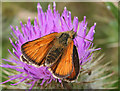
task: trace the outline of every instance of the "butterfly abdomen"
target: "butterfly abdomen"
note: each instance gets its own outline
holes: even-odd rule
[[[45,64],[46,63],[48,65],[53,64],[60,56],[61,54],[62,56],[62,52],[63,48],[62,47],[58,47],[58,48],[54,46],[49,52],[46,58]]]

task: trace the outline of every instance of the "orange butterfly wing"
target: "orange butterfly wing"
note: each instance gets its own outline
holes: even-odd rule
[[[58,33],[51,33],[51,34],[44,36],[35,40],[24,43],[21,47],[21,50],[23,55],[21,57],[24,61],[31,62],[35,64],[40,65],[44,63],[45,59],[46,56],[48,52],[53,45],[55,38],[56,40],[56,34]]]
[[[70,74],[71,75],[67,77],[66,80],[71,81],[77,79],[77,77],[79,73],[80,68],[79,63],[79,58],[76,46],[74,44],[73,51],[73,66],[74,64],[73,68],[73,72]]]
[[[52,69],[50,69],[55,76],[58,77],[63,78],[67,77],[72,73],[73,69],[72,55],[73,53],[73,41],[71,41],[71,42],[64,51],[62,56],[60,57],[56,63],[54,63],[50,68]]]

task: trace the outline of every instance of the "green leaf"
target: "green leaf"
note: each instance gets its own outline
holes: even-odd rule
[[[104,3],[108,6],[106,7],[109,7],[110,11],[113,13],[114,17],[118,20],[118,8],[111,2],[106,2]]]

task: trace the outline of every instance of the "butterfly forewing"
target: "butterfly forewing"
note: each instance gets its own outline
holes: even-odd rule
[[[73,59],[73,71],[70,76],[67,77],[66,80],[71,81],[75,80],[77,77],[78,76],[80,67],[79,66],[79,58],[76,46],[74,44],[73,51],[73,57],[72,55]]]
[[[54,36],[58,33],[52,33],[50,34],[45,36],[41,38],[31,41],[27,42],[21,46],[21,49],[23,56],[22,58],[21,56],[22,60],[24,56],[24,58],[30,62],[34,63],[35,64],[40,65],[45,62],[42,61],[45,61],[45,58],[47,54],[53,45],[54,42],[56,38],[56,36]]]

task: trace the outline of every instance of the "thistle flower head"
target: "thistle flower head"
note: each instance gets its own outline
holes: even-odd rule
[[[42,8],[40,5],[40,3],[39,2],[37,6],[38,14],[38,18],[35,17],[33,26],[31,23],[30,16],[28,19],[27,24],[23,25],[22,21],[21,23],[20,21],[21,29],[19,29],[16,25],[16,29],[15,29],[11,26],[10,26],[13,31],[12,35],[15,40],[15,42],[14,44],[10,37],[9,39],[13,47],[13,51],[11,53],[10,50],[8,50],[11,56],[12,54],[12,58],[2,60],[7,61],[15,65],[6,64],[2,64],[1,67],[13,69],[17,71],[17,76],[16,74],[8,77],[10,78],[6,81],[2,82],[2,84],[13,80],[19,79],[20,80],[15,83],[10,85],[17,85],[23,82],[24,82],[27,84],[31,84],[30,90],[36,83],[42,86],[43,86],[44,82],[46,85],[52,82],[53,81],[57,81],[61,83],[62,81],[61,79],[55,78],[53,76],[46,66],[36,67],[32,65],[27,64],[21,61],[20,60],[20,56],[22,55],[21,50],[21,45],[28,41],[30,41],[44,36],[54,32],[60,32],[69,31],[73,29],[73,31],[77,32],[77,35],[75,39],[74,40],[74,45],[76,45],[77,46],[80,64],[78,65],[84,65],[84,64],[92,59],[92,52],[100,49],[94,49],[93,47],[93,43],[89,42],[92,41],[93,41],[94,37],[93,36],[95,32],[95,29],[96,23],[91,27],[88,33],[87,32],[87,24],[85,15],[84,18],[82,22],[80,22],[78,21],[78,17],[74,17],[73,21],[72,23],[71,16],[71,12],[67,10],[66,6],[63,11],[62,15],[60,15],[56,9],[56,6],[54,2],[53,4],[53,8],[51,11],[50,6],[49,4],[46,12],[43,12]],[[89,40],[91,41],[86,41]],[[80,36],[82,37],[79,37]],[[85,40],[86,39],[88,40]]]

